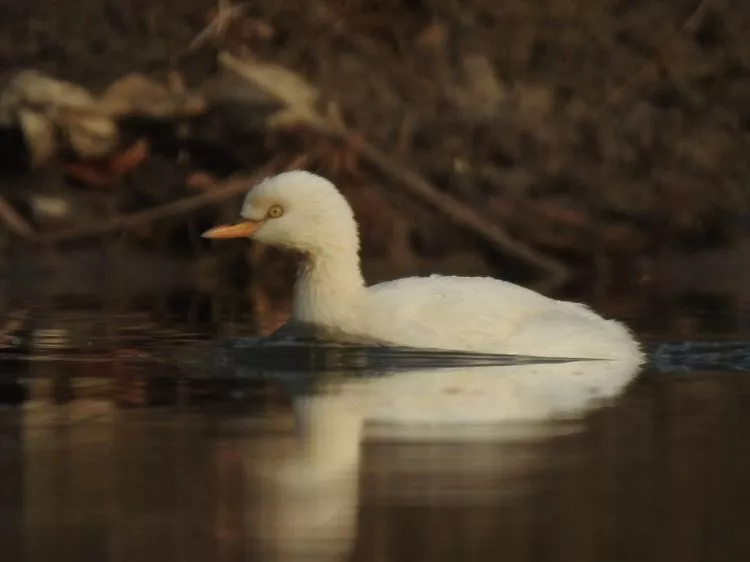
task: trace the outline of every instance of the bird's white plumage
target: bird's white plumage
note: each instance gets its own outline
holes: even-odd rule
[[[617,322],[603,319],[581,304],[554,300],[514,284],[490,278],[470,278],[446,276],[433,276],[424,278],[414,277],[376,285],[370,289],[374,312],[373,330],[388,324],[388,317],[392,318],[401,344],[423,347],[458,348],[471,351],[567,357],[620,359],[640,356],[637,344],[624,326]]]
[[[272,176],[251,190],[243,203],[242,217],[262,223],[251,238],[269,244],[296,249],[307,256],[295,286],[292,321],[347,334],[405,346],[556,357],[609,359],[603,363],[487,368],[461,372],[453,370],[440,375],[417,374],[410,379],[398,378],[380,386],[388,397],[380,405],[388,403],[392,410],[398,402],[420,395],[422,413],[432,412],[433,418],[447,417],[450,405],[459,406],[463,397],[463,412],[475,400],[474,415],[493,411],[494,419],[542,416],[571,407],[580,408],[596,398],[614,396],[632,377],[645,357],[629,330],[618,321],[604,319],[582,304],[555,300],[528,289],[492,278],[439,276],[405,278],[366,287],[360,269],[358,228],[349,204],[333,184],[323,178],[302,170]],[[285,210],[280,218],[267,218],[268,207],[279,204]],[[403,414],[415,411],[410,403],[397,410]],[[376,391],[368,397],[378,411]],[[504,403],[505,411],[492,406]],[[510,375],[498,378],[498,371]]]
[[[243,205],[243,217],[259,220],[269,205],[280,204],[286,209],[282,218],[266,220],[252,238],[266,243],[293,248],[306,254],[307,261],[296,284],[293,320],[333,328],[402,345],[490,352],[598,358],[640,360],[642,356],[638,345],[624,325],[604,319],[581,304],[555,300],[521,286],[488,277],[433,276],[404,278],[366,287],[360,271],[358,232],[351,208],[333,184],[318,175],[296,170],[269,178],[250,191]]]

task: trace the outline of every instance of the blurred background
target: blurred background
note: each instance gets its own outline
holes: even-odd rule
[[[5,264],[17,253],[47,272],[40,284],[54,297],[103,286],[102,276],[120,264],[124,291],[133,295],[177,279],[198,294],[212,293],[218,285],[241,293],[252,279],[261,287],[248,297],[256,308],[285,308],[294,258],[241,243],[212,247],[197,236],[205,228],[236,215],[243,192],[261,177],[289,168],[304,168],[326,175],[346,193],[362,226],[364,265],[369,282],[416,273],[489,274],[532,285],[558,295],[581,295],[616,315],[638,316],[655,307],[670,307],[685,294],[714,293],[741,298],[748,278],[742,259],[747,245],[748,169],[748,14],[719,2],[593,2],[393,1],[324,0],[311,2],[153,2],[83,1],[73,8],[40,0],[28,3],[2,2],[2,196],[2,245]],[[247,177],[246,187],[213,194],[228,178]]]
[[[283,0],[76,0],[0,0],[0,403],[0,546],[2,560],[236,560],[248,553],[238,486],[249,458],[244,431],[277,432],[243,420],[248,411],[288,411],[289,400],[271,384],[242,387],[210,380],[177,383],[174,348],[239,336],[268,334],[287,319],[297,257],[245,241],[213,245],[199,236],[205,229],[236,217],[244,193],[259,179],[287,169],[309,169],[335,182],[351,203],[361,227],[363,268],[368,283],[416,274],[492,275],[532,287],[552,296],[585,301],[605,315],[625,320],[647,341],[747,340],[750,269],[750,5],[722,0]],[[514,459],[511,489],[536,483],[532,500],[433,509],[440,483],[408,499],[390,493],[406,468],[385,463],[395,452],[374,447],[361,483],[357,560],[480,559],[499,553],[518,560],[740,560],[749,546],[738,525],[747,514],[749,454],[744,440],[750,391],[746,378],[702,376],[670,385],[652,377],[616,408],[593,417],[572,439],[554,437],[495,455]],[[552,470],[521,470],[514,461],[542,455],[560,459]]]

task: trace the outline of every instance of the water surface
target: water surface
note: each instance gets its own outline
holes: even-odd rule
[[[562,422],[508,425],[490,437],[469,432],[440,439],[425,434],[397,438],[377,429],[355,431],[351,410],[334,399],[301,414],[290,405],[322,380],[381,373],[396,360],[391,356],[313,354],[314,346],[301,346],[297,353],[261,357],[260,365],[226,363],[227,354],[250,344],[232,339],[253,334],[253,323],[239,297],[210,299],[184,292],[172,296],[155,293],[146,297],[6,303],[0,382],[0,545],[2,560],[32,562],[144,561],[335,560],[616,561],[745,561],[750,547],[746,524],[750,514],[750,380],[746,360],[750,332],[740,311],[682,307],[675,316],[655,315],[630,319],[649,339],[654,361],[619,400]],[[305,378],[305,365],[316,368]]]

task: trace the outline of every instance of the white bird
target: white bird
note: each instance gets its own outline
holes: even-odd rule
[[[544,356],[618,360],[635,369],[645,360],[640,346],[626,326],[616,321],[604,319],[582,304],[552,299],[526,288],[493,278],[445,276],[412,277],[366,286],[360,267],[358,227],[349,203],[331,182],[307,171],[290,171],[268,178],[251,189],[241,207],[242,222],[210,228],[203,236],[214,239],[247,237],[266,244],[293,249],[305,255],[295,286],[291,324],[311,326],[333,333],[411,347]]]

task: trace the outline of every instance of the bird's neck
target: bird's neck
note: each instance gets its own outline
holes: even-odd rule
[[[360,267],[358,248],[337,248],[333,250],[316,252],[306,257],[300,268],[295,286],[292,318],[296,321],[336,328],[345,327],[347,320],[353,316],[361,305],[366,290]]]
[[[320,467],[322,463],[332,468],[342,468],[359,463],[363,422],[361,410],[351,396],[338,394],[325,389],[321,393],[296,399],[294,407],[297,420],[297,426],[306,458]]]

